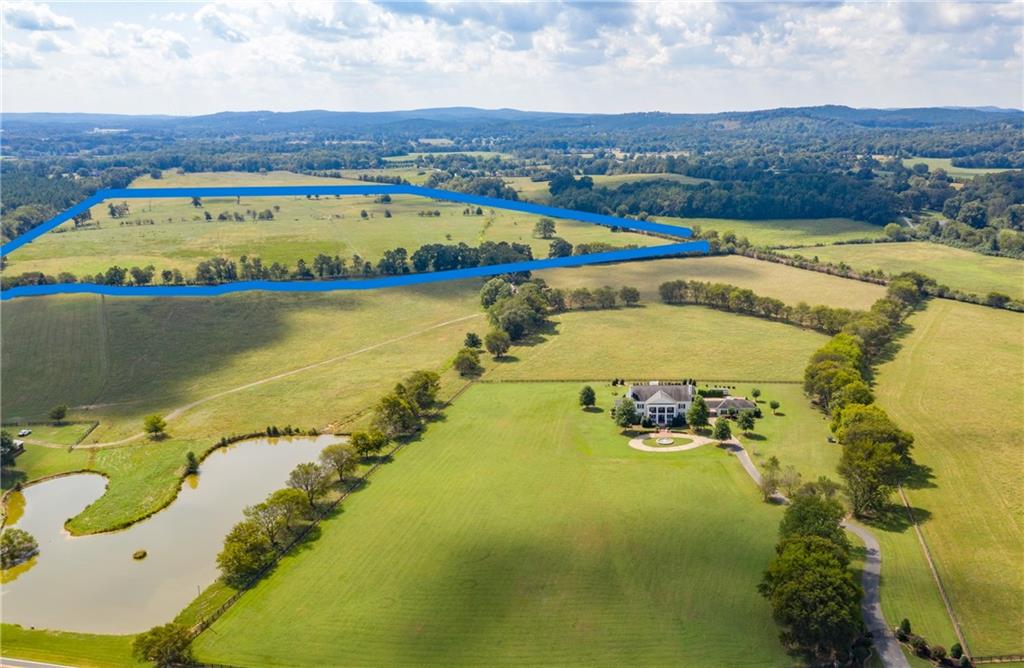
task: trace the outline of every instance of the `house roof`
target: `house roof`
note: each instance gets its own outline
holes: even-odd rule
[[[705,400],[709,409],[717,411],[726,410],[735,410],[739,411],[746,410],[752,410],[756,409],[756,404],[747,399],[738,397],[728,397],[724,398],[708,398]]]
[[[693,386],[678,384],[673,385],[635,385],[630,387],[628,395],[635,401],[646,403],[650,402],[661,403],[678,403],[691,401],[695,393]]]

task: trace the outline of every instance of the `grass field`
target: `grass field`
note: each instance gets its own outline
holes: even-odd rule
[[[1019,567],[1024,548],[1024,335],[1024,317],[1018,314],[944,300],[931,300],[926,310],[910,318],[913,329],[895,360],[882,367],[878,377],[878,401],[902,427],[915,434],[915,460],[932,470],[931,484],[908,489],[908,496],[923,520],[922,528],[974,654],[1024,653],[1024,571]],[[886,580],[886,588],[908,590],[915,586],[893,577]]]
[[[237,261],[242,255],[261,258],[265,266],[277,261],[294,269],[299,258],[310,264],[318,254],[339,255],[350,264],[353,253],[375,263],[386,250],[401,246],[411,253],[425,243],[465,243],[474,247],[486,241],[520,242],[531,246],[535,257],[547,257],[551,240],[533,236],[533,228],[539,216],[487,208],[482,215],[464,215],[465,205],[414,196],[395,196],[390,203],[376,203],[374,197],[355,196],[338,198],[272,197],[207,199],[199,209],[191,205],[189,199],[159,199],[130,201],[131,212],[123,220],[153,220],[153,225],[121,225],[123,219],[112,219],[105,203],[92,208],[92,216],[99,226],[76,229],[70,221],[10,255],[6,274],[39,271],[53,275],[66,270],[81,277],[103,272],[114,263],[124,267],[153,265],[159,271],[178,268],[188,279],[193,276],[198,262],[220,256]],[[572,243],[593,242],[646,246],[668,243],[665,239],[627,232],[616,233],[607,227],[567,220],[558,220],[556,234]],[[248,210],[264,211],[277,207],[273,220],[218,221],[220,213],[245,215]],[[424,211],[440,211],[440,216],[421,216]],[[205,221],[204,212],[209,212],[214,220]]]
[[[884,295],[884,287],[739,256],[716,256],[710,257],[672,258],[619,264],[543,270],[537,274],[552,285],[565,288],[584,286],[591,289],[607,283],[614,286],[631,285],[640,289],[644,299],[649,302],[659,300],[658,288],[662,282],[679,279],[727,283],[752,290],[758,294],[777,298],[795,306],[800,300],[812,305],[823,304],[839,307],[866,309],[875,301]]]
[[[74,445],[84,438],[94,427],[94,423],[87,422],[80,423],[46,424],[4,425],[4,429],[14,435],[23,428],[30,428],[32,432],[28,437],[21,437],[30,440],[39,440],[49,443],[64,445]]]
[[[350,499],[343,513],[327,522],[316,548],[286,559],[273,575],[248,594],[195,643],[201,661],[239,665],[669,665],[792,665],[780,648],[766,603],[754,589],[772,552],[780,509],[758,502],[757,491],[733,458],[714,446],[683,453],[640,453],[630,450],[605,413],[583,413],[576,403],[576,384],[477,385],[458,399],[446,416],[374,477],[367,490]],[[301,634],[281,619],[302,617]],[[608,410],[611,393],[602,387],[599,404]]]
[[[624,378],[677,379],[685,377],[709,379],[791,380],[800,378],[808,356],[827,339],[822,335],[783,324],[721,312],[697,306],[669,306],[653,302],[641,307],[592,312],[578,311],[564,313],[553,318],[557,334],[530,349],[513,349],[514,361],[497,365],[490,375],[501,380]]]
[[[62,665],[72,665],[84,668],[105,668],[152,665],[135,661],[130,648],[134,636],[107,636],[26,629],[16,625],[4,624],[0,628],[4,656]]]
[[[903,159],[903,164],[908,168],[921,163],[928,165],[930,171],[941,169],[945,170],[950,176],[957,178],[971,178],[980,174],[986,174],[1007,171],[1011,171],[1004,168],[970,168],[953,166],[950,158],[911,157]]]
[[[1004,293],[1015,299],[1024,299],[1024,261],[1009,258],[985,255],[936,243],[924,242],[847,245],[801,248],[788,251],[808,257],[816,256],[821,260],[835,263],[844,262],[856,269],[865,270],[879,269],[894,274],[906,271],[918,271],[954,289],[984,295],[992,291]]]
[[[728,232],[733,232],[739,237],[747,237],[753,245],[771,247],[831,243],[856,239],[882,238],[884,234],[881,227],[846,218],[750,220],[708,218],[684,218],[664,216],[657,216],[657,221],[669,224],[717,231],[721,236]]]

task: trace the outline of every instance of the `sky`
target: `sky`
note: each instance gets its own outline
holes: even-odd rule
[[[1,110],[193,115],[222,111],[326,109],[364,111],[454,106],[604,113],[639,111],[702,112],[829,104],[860,107],[979,106],[1024,107],[1024,3],[860,2],[725,3],[721,2],[229,2],[42,2],[3,0]]]

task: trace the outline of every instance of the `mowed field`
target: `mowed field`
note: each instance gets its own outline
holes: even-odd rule
[[[885,287],[735,255],[726,256],[671,258],[607,265],[595,265],[573,268],[546,269],[536,274],[553,286],[565,288],[586,287],[591,289],[606,284],[614,286],[627,285],[637,287],[646,301],[659,301],[658,287],[664,282],[681,279],[725,283],[752,290],[759,295],[780,299],[788,304],[795,305],[802,301],[812,305],[822,304],[855,309],[866,309],[885,294]]]
[[[510,361],[496,366],[489,376],[503,380],[562,380],[623,378],[632,379],[679,379],[684,378],[762,381],[801,379],[807,357],[828,339],[815,332],[757,318],[737,315],[697,306],[671,306],[651,302],[643,306],[602,311],[571,311],[552,317],[556,334],[529,349],[514,349]]]
[[[952,158],[912,157],[903,159],[904,166],[910,168],[914,165],[923,163],[928,166],[930,171],[935,171],[941,169],[951,176],[957,178],[971,178],[978,175],[1007,171],[1011,171],[1004,168],[971,168],[952,166]]]
[[[578,384],[477,385],[459,397],[443,419],[375,475],[367,489],[347,500],[344,512],[325,523],[316,547],[285,559],[275,571],[197,639],[195,649],[200,661],[235,665],[290,666],[355,665],[621,665],[789,666],[793,661],[782,652],[766,602],[756,594],[756,585],[773,551],[781,509],[759,502],[756,489],[732,456],[712,446],[678,454],[633,452],[607,416],[613,398],[607,386],[598,393],[601,412],[582,412],[577,404]],[[283,619],[301,619],[301,633]]]
[[[1024,319],[1020,314],[943,300],[931,300],[926,310],[912,316],[909,322],[913,329],[894,360],[880,368],[877,387],[878,401],[902,427],[916,435],[914,458],[932,471],[930,483],[906,490],[913,507],[919,508],[924,533],[973,653],[980,655],[1024,653],[1024,569],[1020,569],[1024,545]],[[884,586],[900,586],[889,578]]]
[[[1000,292],[1018,300],[1024,299],[1024,261],[1004,257],[990,256],[931,242],[903,242],[897,243],[846,245],[800,248],[788,252],[835,263],[844,262],[855,269],[864,270],[878,269],[894,274],[906,271],[916,271],[934,278],[937,282],[962,291],[985,295],[993,291]]]
[[[474,247],[486,241],[516,242],[531,245],[535,258],[547,257],[551,241],[532,234],[539,216],[488,208],[480,215],[465,215],[466,205],[413,196],[393,196],[391,203],[379,203],[375,197],[347,196],[338,198],[274,197],[208,198],[197,208],[187,198],[129,200],[130,214],[113,220],[105,203],[92,208],[93,221],[100,226],[76,228],[68,222],[8,256],[7,274],[38,271],[54,275],[66,270],[80,277],[101,273],[114,264],[125,267],[153,265],[159,271],[175,268],[191,279],[199,261],[223,256],[237,262],[241,256],[260,257],[265,267],[277,261],[293,269],[301,258],[309,265],[318,254],[342,256],[350,267],[353,254],[376,264],[386,250],[402,246],[411,254],[424,243],[467,244]],[[607,227],[568,220],[556,220],[556,234],[573,243],[604,242],[619,246],[632,245],[645,246],[669,243],[664,239],[635,233],[615,232]],[[246,212],[272,210],[274,220],[255,220]],[[217,221],[222,213],[243,215],[245,221]],[[153,220],[153,224],[121,224]],[[439,212],[438,216],[424,216],[423,212]],[[207,211],[214,220],[204,220]]]
[[[717,231],[720,237],[730,231],[738,237],[746,237],[754,246],[781,247],[800,245],[825,244],[858,239],[882,238],[884,234],[881,227],[847,218],[748,220],[710,218],[688,218],[664,216],[657,216],[656,220],[667,224]]]

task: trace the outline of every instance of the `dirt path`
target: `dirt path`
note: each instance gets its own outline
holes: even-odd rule
[[[649,438],[660,438],[664,437],[686,439],[693,442],[679,445],[661,447],[657,446],[650,446],[643,443],[646,438],[634,438],[629,441],[629,446],[634,449],[646,452],[677,452],[689,450],[711,443],[718,443],[715,440],[694,434],[685,433],[663,432],[650,434]]]
[[[269,376],[213,394],[173,409],[165,418],[168,422],[173,421],[189,410],[216,399],[305,372],[354,357],[376,349],[406,340],[427,332],[480,317],[480,312],[431,325],[413,332],[307,365],[294,369]],[[140,432],[124,438],[106,442],[75,446],[75,449],[96,449],[123,445],[146,436],[145,432]],[[68,446],[33,440],[31,443],[48,447],[66,448]]]

